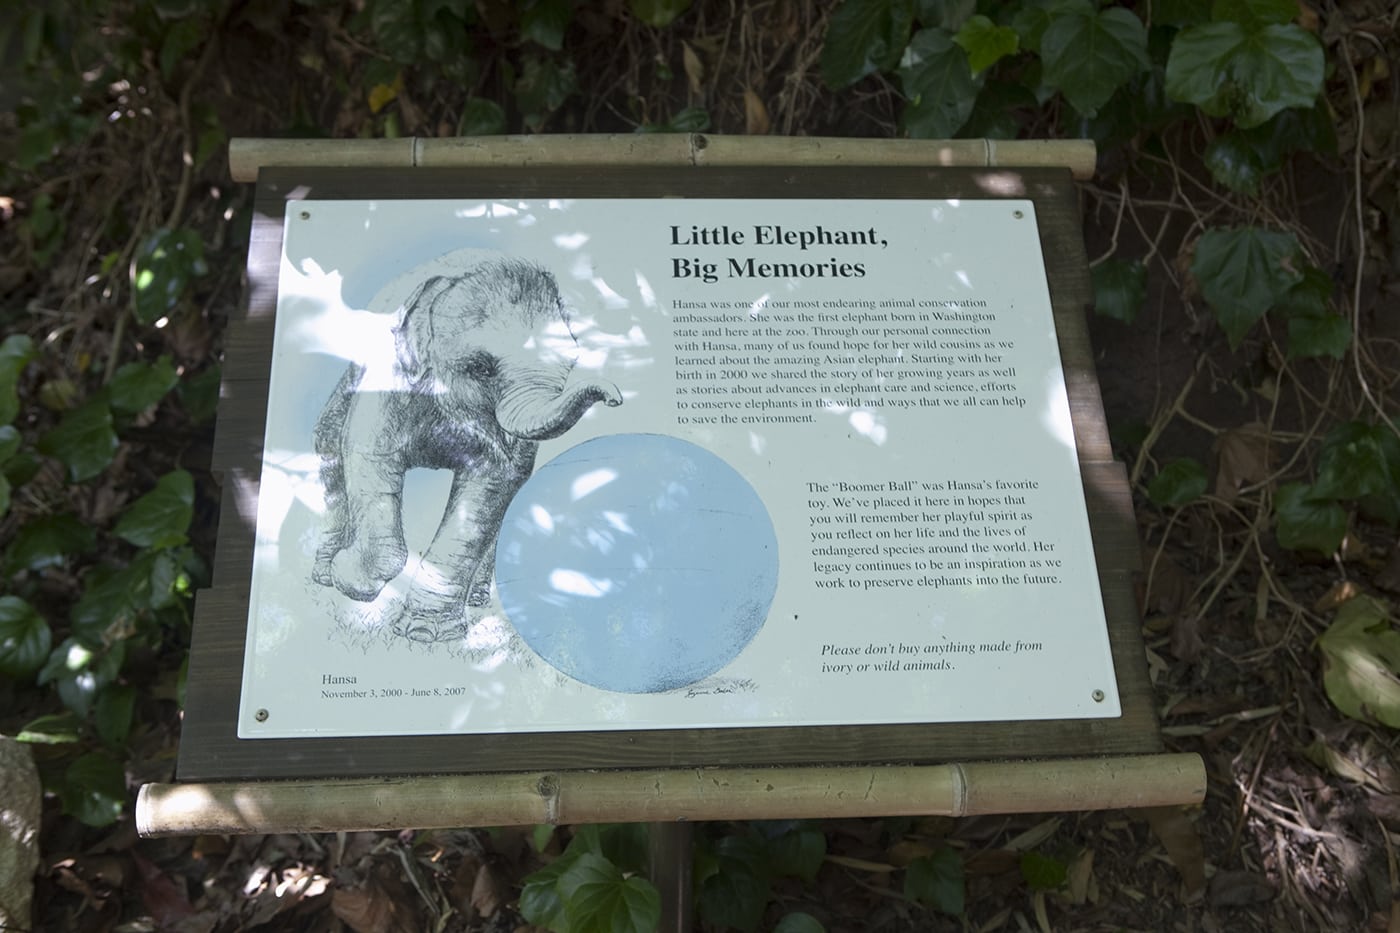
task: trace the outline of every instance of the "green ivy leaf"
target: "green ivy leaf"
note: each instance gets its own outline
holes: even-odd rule
[[[1205,298],[1214,310],[1232,348],[1237,346],[1256,321],[1281,299],[1303,278],[1295,266],[1300,249],[1294,234],[1247,227],[1231,230],[1214,228],[1207,231],[1198,241],[1191,267]]]
[[[1166,90],[1173,99],[1194,104],[1213,117],[1229,116],[1242,128],[1256,127],[1287,107],[1310,107],[1322,90],[1325,66],[1323,51],[1316,37],[1297,26],[1277,24],[1250,27],[1234,22],[1214,22],[1185,29],[1173,42],[1166,69]]]
[[[1290,358],[1329,356],[1335,359],[1342,359],[1351,343],[1351,328],[1348,319],[1331,311],[1330,302],[1334,286],[1331,278],[1324,271],[1308,265],[1303,271],[1303,277],[1283,298],[1276,306],[1287,318],[1289,353]]]
[[[180,402],[191,421],[197,424],[205,421],[214,415],[219,398],[221,383],[221,370],[218,365],[214,365],[193,376],[188,377],[180,383],[177,392]]]
[[[53,684],[65,706],[80,717],[86,718],[92,710],[93,703],[101,690],[116,679],[125,660],[126,642],[117,642],[104,651],[93,651],[72,638],[68,638],[51,652],[48,660],[36,678],[38,685]]]
[[[977,84],[972,75],[966,54],[947,33],[937,29],[924,29],[917,33],[904,51],[898,72],[904,94],[909,100],[901,116],[904,129],[913,138],[949,139],[959,130],[971,115],[977,96]]]
[[[1228,21],[1247,26],[1259,26],[1289,23],[1299,14],[1296,0],[1214,0],[1211,10],[1211,19],[1217,22]]]
[[[649,848],[647,828],[644,824],[630,823],[615,824],[590,824],[577,830],[566,851],[570,853],[591,853],[600,855],[624,871],[641,872],[648,866]]]
[[[167,315],[176,305],[193,279],[207,272],[202,239],[195,230],[160,228],[147,237],[138,250],[133,267],[134,311],[138,323],[149,325]]]
[[[869,74],[891,70],[899,60],[909,38],[913,12],[911,0],[844,0],[831,16],[821,52],[820,69],[824,81],[835,90],[843,89]]]
[[[520,4],[521,34],[524,39],[535,42],[553,51],[560,51],[563,46],[564,35],[572,18],[573,8],[571,0],[525,0]]]
[[[700,915],[705,922],[721,928],[731,927],[747,933],[753,933],[760,928],[771,891],[770,880],[761,870],[764,863],[764,843],[756,836],[724,836],[716,844],[714,855],[716,871],[708,874],[700,885],[698,896]]]
[[[1042,891],[1053,891],[1065,884],[1068,877],[1068,868],[1062,860],[1033,851],[1027,851],[1021,855],[1019,866],[1022,877],[1033,890]]]
[[[94,529],[71,513],[62,513],[34,518],[21,528],[6,551],[5,569],[8,574],[24,570],[38,570],[60,565],[69,559],[91,551],[96,546],[96,534]]]
[[[155,363],[133,362],[124,365],[117,370],[108,388],[110,404],[113,410],[127,414],[138,414],[155,405],[178,383],[179,377],[169,357],[162,355]]]
[[[545,58],[530,58],[525,61],[523,69],[514,89],[517,105],[524,116],[525,123],[532,129],[539,129],[551,113],[560,107],[572,95],[577,91],[577,78],[573,61],[566,61],[561,64]]]
[[[1317,641],[1324,658],[1324,687],[1333,703],[1347,716],[1365,722],[1379,722],[1392,728],[1400,728],[1400,633],[1395,630],[1385,603],[1364,596],[1349,600],[1341,606],[1334,621]]]
[[[18,415],[19,405],[17,386],[18,379],[24,368],[34,357],[32,340],[25,335],[9,335],[0,346],[0,425],[10,425]]]
[[[152,603],[151,576],[160,552],[148,551],[142,553],[126,567],[115,570],[109,567],[96,568],[86,579],[84,592],[72,609],[70,615],[73,635],[89,646],[95,648],[121,641],[135,632],[142,614]]]
[[[961,27],[976,11],[976,0],[916,0],[916,16],[919,23],[923,26],[943,29],[951,33],[958,31]]]
[[[90,826],[98,827],[109,825],[119,817],[126,803],[125,773],[121,762],[100,751],[81,756],[66,769],[59,794],[65,813]]]
[[[458,129],[458,134],[462,136],[485,136],[505,134],[507,129],[504,111],[496,102],[488,99],[471,97],[466,101]]]
[[[1166,507],[1178,507],[1186,505],[1203,495],[1210,484],[1204,467],[1195,460],[1184,458],[1170,461],[1150,480],[1146,493],[1155,504]]]
[[[1205,150],[1204,161],[1212,176],[1216,181],[1230,190],[1250,196],[1256,196],[1265,171],[1259,152],[1239,133],[1228,133],[1212,140]]]
[[[1032,114],[1039,106],[1033,94],[1027,89],[1015,83],[989,80],[978,93],[972,113],[959,131],[960,135],[971,138],[1014,139],[1020,135],[1022,123],[1021,113]]]
[[[1050,86],[1061,91],[1073,107],[1082,114],[1091,115],[1107,102],[1116,89],[1151,67],[1147,52],[1147,34],[1140,19],[1124,8],[1114,7],[1098,10],[1090,0],[1068,0],[1053,9],[1050,21],[1040,38],[1040,51],[1044,68],[1043,79]]]
[[[824,862],[827,848],[825,835],[821,831],[806,829],[794,829],[770,839],[767,844],[767,863],[772,874],[781,877],[798,877],[810,883],[814,881],[821,866]]]
[[[22,434],[12,425],[3,423],[0,427],[0,463],[7,461],[18,451],[22,443]]]
[[[795,912],[784,915],[774,929],[773,933],[826,933],[826,928],[816,918],[804,912]]]
[[[132,724],[136,695],[136,689],[130,685],[110,684],[99,692],[94,709],[94,722],[98,735],[110,745],[119,747],[125,744]]]
[[[1280,487],[1275,497],[1275,515],[1277,523],[1277,535],[1280,545],[1291,550],[1314,550],[1326,556],[1335,552],[1346,533],[1347,519],[1345,511],[1332,499],[1317,496],[1312,488],[1299,482]]]
[[[127,509],[117,523],[114,532],[120,538],[141,547],[164,548],[184,543],[193,514],[194,483],[191,474],[184,470],[175,470],[161,477],[155,489],[140,498]]]
[[[3,518],[8,512],[11,501],[11,485],[7,477],[2,473],[0,473],[0,518]]]
[[[59,425],[40,438],[37,448],[44,454],[55,457],[65,464],[70,482],[83,482],[100,474],[111,462],[118,446],[118,440],[113,430],[111,413],[106,397],[97,397],[65,415]]]
[[[29,603],[15,596],[2,596],[0,600],[0,674],[18,680],[27,680],[42,668],[51,651],[52,633],[48,623]]]
[[[200,17],[189,17],[171,23],[165,31],[158,57],[159,66],[162,77],[168,80],[172,78],[178,65],[201,44],[210,31],[210,25]]]
[[[685,133],[702,132],[708,130],[710,126],[710,115],[706,109],[698,107],[688,107],[680,110],[669,120],[663,123],[655,124],[645,124],[637,127],[636,132],[643,133]]]
[[[966,52],[971,72],[975,74],[982,72],[1004,57],[1015,54],[1019,49],[1019,36],[1011,27],[995,25],[988,17],[979,14],[972,16],[963,23],[954,37],[954,41]]]
[[[422,31],[415,13],[415,4],[402,2],[398,0],[374,0],[367,12],[370,29],[376,48],[400,64],[409,64],[419,58],[422,51]]]
[[[1369,425],[1358,422],[1348,422],[1334,428],[1324,440],[1318,463],[1318,479],[1314,489],[1317,495],[1358,501],[1364,512],[1392,526],[1400,523],[1400,438],[1385,424]]]
[[[77,743],[82,737],[82,724],[78,717],[69,710],[61,713],[44,715],[28,722],[15,737],[17,741],[33,744],[46,744],[51,745]]]
[[[629,5],[633,15],[647,25],[657,28],[664,28],[690,9],[692,0],[630,0]]]
[[[910,899],[918,901],[948,915],[961,916],[964,910],[965,887],[963,862],[958,853],[950,848],[944,847],[933,854],[916,859],[907,866],[904,882],[904,896]]]
[[[1165,25],[1178,27],[1195,25],[1207,22],[1211,17],[1211,0],[1154,0],[1152,7],[1152,20],[1155,25]]]
[[[648,880],[636,875],[627,878],[618,867],[600,855],[585,852],[559,878],[558,887],[571,933],[653,933],[661,919],[660,893]]]
[[[1140,261],[1110,259],[1093,268],[1092,277],[1095,295],[1095,313],[1126,323],[1133,323],[1145,302],[1147,291],[1147,269]]]
[[[1335,155],[1337,147],[1334,125],[1326,104],[1317,103],[1310,107],[1284,109],[1260,125],[1236,131],[1240,138],[1247,142],[1258,157],[1265,173],[1271,173],[1282,167],[1284,158],[1295,152],[1304,151]]]
[[[564,903],[559,893],[558,882],[563,873],[581,854],[573,856],[565,855],[525,878],[518,904],[519,913],[529,923],[559,933],[571,933],[565,913]]]

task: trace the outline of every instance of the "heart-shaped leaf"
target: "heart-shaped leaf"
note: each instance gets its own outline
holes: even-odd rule
[[[820,66],[823,79],[832,89],[841,90],[867,75],[892,69],[898,61],[909,37],[913,12],[911,0],[844,0],[831,15],[821,54]]]
[[[1149,498],[1155,503],[1162,506],[1180,507],[1193,501],[1205,493],[1209,485],[1208,477],[1204,468],[1198,461],[1187,458],[1170,461],[1149,482],[1147,490]]]
[[[1106,103],[1116,90],[1136,75],[1151,68],[1147,50],[1147,33],[1141,21],[1130,11],[1121,7],[1111,7],[1100,10],[1089,0],[1072,0],[1054,7],[1048,24],[1040,38],[1040,50],[1046,83],[1061,92],[1078,112],[1091,116]]]
[[[966,53],[947,32],[937,29],[924,29],[917,33],[904,51],[898,72],[904,94],[909,100],[901,117],[904,129],[911,137],[937,139],[950,138],[963,126],[972,112],[977,96],[977,83],[973,77]]]
[[[965,894],[964,865],[961,856],[955,851],[945,846],[929,856],[917,858],[907,866],[904,882],[904,893],[907,898],[921,902],[943,913],[958,916],[963,913]]]
[[[111,413],[106,397],[97,397],[65,415],[59,425],[40,438],[38,448],[42,453],[55,457],[66,465],[69,479],[73,482],[83,482],[96,476],[103,471],[112,460],[118,446],[118,440],[113,430]]]
[[[114,530],[117,536],[135,545],[151,548],[169,547],[183,543],[193,515],[194,484],[192,475],[182,469],[165,474],[157,483],[156,488],[133,503],[120,518]]]
[[[1298,266],[1299,245],[1294,234],[1247,227],[1236,229],[1214,228],[1206,231],[1197,243],[1191,269],[1199,284],[1203,295],[1214,311],[1232,347],[1236,347],[1255,323],[1303,278]]]
[[[584,853],[566,870],[558,880],[559,894],[563,901],[571,933],[654,933],[659,922],[661,911],[659,892],[648,880],[636,875],[627,877],[608,859],[593,853]]]
[[[1139,313],[1146,298],[1147,288],[1147,269],[1139,260],[1110,259],[1093,268],[1092,277],[1095,295],[1095,313],[1126,323],[1132,323]]]
[[[1242,128],[1256,127],[1287,107],[1310,108],[1322,89],[1325,66],[1323,50],[1316,37],[1294,24],[1245,25],[1228,21],[1210,23],[1185,29],[1173,41],[1166,68],[1167,93],[1174,99],[1196,105],[1211,116],[1229,116]]]
[[[0,674],[19,680],[26,680],[39,671],[49,656],[52,643],[52,633],[47,621],[28,603],[16,596],[2,596],[0,600]]]
[[[18,414],[17,381],[24,368],[34,356],[32,341],[29,337],[17,334],[7,337],[0,345],[0,425],[9,425]]]
[[[116,411],[128,414],[139,414],[157,403],[177,384],[179,378],[169,356],[161,356],[156,362],[149,364],[142,362],[127,363],[117,370],[108,388],[111,407]]]
[[[1392,728],[1400,728],[1400,636],[1392,622],[1385,604],[1369,597],[1362,596],[1348,601],[1341,606],[1333,623],[1319,639],[1318,645],[1324,656],[1324,687],[1333,703],[1347,716],[1366,722],[1379,722]]]
[[[1285,548],[1296,550],[1310,549],[1330,556],[1339,547],[1347,529],[1347,514],[1332,498],[1316,495],[1311,486],[1294,482],[1280,488],[1275,495],[1275,512],[1278,542]]]

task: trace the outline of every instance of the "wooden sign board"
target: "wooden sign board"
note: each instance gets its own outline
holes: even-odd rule
[[[1111,457],[1083,322],[1090,291],[1071,181],[1060,169],[710,169],[264,170],[259,181],[248,318],[231,331],[216,454],[228,480],[214,587],[199,596],[179,776],[185,780],[704,766],[930,763],[1014,757],[1146,754],[1159,750],[1131,585],[1137,553],[1126,479]]]

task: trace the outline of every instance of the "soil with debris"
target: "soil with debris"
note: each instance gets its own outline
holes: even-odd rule
[[[1400,931],[1400,789],[1394,732],[1342,716],[1325,694],[1317,638],[1347,598],[1400,593],[1400,555],[1393,532],[1355,516],[1339,556],[1324,561],[1279,547],[1269,523],[1268,492],[1276,482],[1308,475],[1305,440],[1368,412],[1367,395],[1392,399],[1400,369],[1396,138],[1358,138],[1355,87],[1333,81],[1341,158],[1298,157],[1260,198],[1272,224],[1294,229],[1321,266],[1335,271],[1361,350],[1333,365],[1284,359],[1264,332],[1232,351],[1193,290],[1187,259],[1205,218],[1226,223],[1242,203],[1220,195],[1198,161],[1202,142],[1188,126],[1151,153],[1109,156],[1096,180],[1082,187],[1090,255],[1150,256],[1152,294],[1135,324],[1095,318],[1092,328],[1109,422],[1135,483],[1144,567],[1139,599],[1166,750],[1200,753],[1210,782],[1202,807],[956,819],[822,821],[828,856],[814,882],[781,881],[765,929],[791,910],[809,912],[831,932],[888,930]],[[406,82],[386,100],[365,82],[366,54],[335,15],[311,4],[287,20],[295,32],[268,33],[259,3],[232,14],[196,63],[161,78],[158,62],[101,92],[112,117],[58,160],[35,191],[1,192],[7,227],[45,192],[61,207],[68,232],[60,250],[38,263],[34,243],[8,234],[0,243],[0,289],[8,328],[62,344],[66,378],[86,384],[109,358],[135,358],[153,338],[185,368],[201,369],[221,356],[223,326],[245,300],[243,270],[251,190],[230,183],[221,151],[184,170],[184,148],[214,126],[228,137],[296,134],[314,128],[339,136],[385,133],[452,135],[466,95],[509,101],[508,48],[477,50],[482,66],[474,87]],[[540,852],[528,829],[138,840],[129,818],[99,832],[64,816],[52,798],[44,811],[35,929],[82,931],[514,931],[526,927],[515,909],[522,879],[559,851],[569,832],[562,828]],[[715,133],[894,136],[897,93],[878,77],[838,96],[823,88],[815,69],[828,11],[798,0],[742,5],[703,4],[669,30],[643,28],[610,3],[580,16],[571,40],[581,92],[536,128],[545,132],[626,132],[689,105],[707,109]],[[94,243],[116,211],[133,239],[170,218],[204,236],[211,268],[196,286],[197,309],[151,339],[119,326],[122,267],[92,271],[108,248],[129,259],[132,244]],[[104,520],[148,485],[156,463],[202,470],[196,543],[210,556],[220,487],[207,471],[211,432],[165,412],[138,432],[82,508]],[[131,746],[130,784],[171,780],[180,721],[171,696],[179,658],[148,657],[143,667],[168,699],[143,706]],[[964,856],[967,912],[953,919],[903,898],[900,868],[948,844]],[[1160,510],[1140,495],[1157,466],[1181,455],[1210,463],[1214,482],[1207,501],[1182,510]],[[1037,891],[1024,878],[1023,853],[1046,853],[1066,868],[1063,884]],[[1372,21],[1363,2],[1328,11],[1331,41]],[[1032,137],[1055,130],[1050,113],[1025,128]],[[1393,109],[1395,93],[1381,82],[1369,92]],[[1342,67],[1365,67],[1362,42]],[[5,715],[5,732],[29,711]]]

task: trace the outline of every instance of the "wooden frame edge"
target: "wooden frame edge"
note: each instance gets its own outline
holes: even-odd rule
[[[955,817],[1025,812],[1093,810],[1201,803],[1207,790],[1204,763],[1194,752],[1105,758],[967,763],[923,766],[703,769],[534,772],[319,781],[146,784],[139,791],[135,820],[140,836],[421,829],[474,825],[510,825],[942,815]]]
[[[1000,140],[984,139],[926,140],[813,137],[729,136],[709,134],[563,134],[559,135],[351,140],[236,138],[229,142],[228,156],[232,179],[240,183],[255,182],[262,167],[347,167],[361,168],[476,167],[664,165],[717,166],[806,166],[813,165],[1029,168],[1036,167],[1067,167],[1078,181],[1094,175],[1097,153],[1093,140]]]

